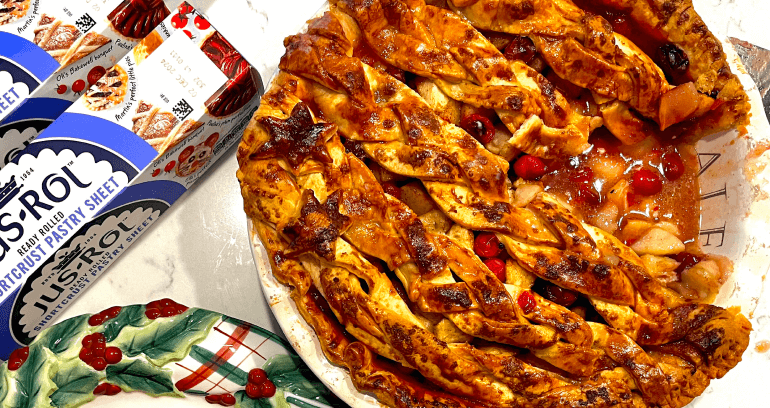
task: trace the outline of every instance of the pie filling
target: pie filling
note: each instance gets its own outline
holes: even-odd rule
[[[728,260],[702,253],[697,242],[699,218],[698,166],[693,143],[704,135],[746,123],[748,99],[720,53],[712,53],[710,34],[686,0],[659,9],[658,2],[601,0],[585,10],[566,0],[556,2],[476,0],[433,1],[411,0],[337,0],[326,14],[309,22],[307,32],[286,38],[281,69],[244,135],[238,154],[245,209],[268,252],[276,279],[289,287],[298,311],[313,328],[329,361],[347,368],[356,387],[390,406],[683,407],[740,361],[752,326],[739,312],[710,305],[731,270]],[[623,26],[641,30],[651,40],[629,34],[641,47],[619,34]],[[681,29],[694,35],[681,39]],[[694,55],[701,46],[707,55]]]

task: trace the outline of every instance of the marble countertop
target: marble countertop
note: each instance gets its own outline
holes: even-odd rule
[[[246,218],[236,176],[235,148],[231,150],[135,244],[110,267],[109,271],[61,315],[61,319],[87,313],[94,313],[113,305],[126,305],[169,297],[183,304],[209,309],[257,324],[279,334],[280,329],[262,295],[246,229]],[[259,70],[265,82],[270,79],[283,52],[282,38],[295,32],[324,4],[324,0],[236,0],[200,1],[187,0],[194,5],[205,7],[213,23]],[[770,340],[770,296],[763,296],[751,320],[755,330],[743,363],[706,392],[720,394],[725,407],[754,406],[762,397],[770,399],[770,387],[764,387],[756,380],[770,374],[770,353],[761,354],[755,351],[755,344],[761,340]],[[695,0],[696,8],[704,17],[712,31],[722,38],[733,36],[770,49],[770,38],[764,28],[770,15],[770,2],[763,0]],[[162,406],[166,408],[191,406],[192,402],[172,399],[153,400],[148,397],[124,398],[117,399],[99,398],[92,406]],[[753,384],[745,387],[735,384]]]

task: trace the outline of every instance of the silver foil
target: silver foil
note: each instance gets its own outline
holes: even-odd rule
[[[770,51],[745,41],[729,37],[729,41],[733,44],[744,65],[748,73],[755,82],[757,86],[762,99],[764,111],[770,121]]]

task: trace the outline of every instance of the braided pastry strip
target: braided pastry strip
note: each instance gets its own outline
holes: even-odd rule
[[[601,17],[588,15],[569,0],[447,0],[450,6],[469,20],[477,28],[529,36],[552,69],[560,76],[579,86],[587,88],[599,95],[622,102],[604,107],[605,115],[617,114],[639,127],[639,131],[648,133],[654,130],[635,119],[628,105],[643,116],[663,124],[658,110],[661,96],[673,88],[650,58],[628,39],[613,31],[611,25]],[[607,6],[624,12],[654,38],[674,44],[684,51],[690,62],[686,77],[693,81],[698,92],[699,104],[709,109],[699,109],[691,115],[697,120],[673,128],[668,132],[676,136],[697,139],[712,133],[748,124],[749,101],[739,80],[730,70],[720,43],[708,29],[693,7],[692,0],[655,1],[651,0],[598,0],[591,3]],[[618,130],[610,129],[617,137],[622,137]]]
[[[380,258],[397,271],[412,299],[430,301],[427,291],[441,282],[435,280],[446,276],[448,259],[457,260],[463,249],[450,239],[419,231],[421,225],[403,204],[384,195],[369,171],[351,155],[347,155],[327,125],[311,132],[295,149],[281,150],[271,145],[264,128],[278,126],[280,119],[297,109],[299,99],[306,100],[330,118],[338,101],[325,86],[281,73],[248,130],[239,153],[242,169],[240,173],[248,213],[258,221],[258,231],[268,249],[280,280],[292,284],[299,309],[316,330],[331,361],[349,366],[356,385],[395,405],[394,396],[420,393],[414,383],[397,375],[388,377],[387,387],[382,380],[382,368],[373,363],[367,349],[347,341],[323,309],[329,306],[350,333],[383,356],[418,369],[423,375],[455,393],[491,401],[542,406],[556,405],[565,397],[599,406],[615,399],[616,403],[682,406],[702,391],[709,378],[734,365],[747,344],[747,321],[718,308],[689,307],[687,340],[660,347],[659,355],[648,354],[623,333],[591,322],[586,349],[585,322],[578,322],[577,329],[557,331],[554,327],[570,327],[569,320],[556,320],[547,310],[560,307],[538,298],[535,304],[544,311],[524,313],[513,302],[522,288],[502,286],[471,252],[465,251],[470,267],[458,274],[465,282],[446,285],[440,289],[465,293],[469,300],[461,311],[446,309],[444,315],[454,322],[486,323],[501,326],[519,323],[537,339],[555,331],[560,338],[576,343],[583,355],[603,356],[621,365],[613,370],[598,370],[590,362],[591,378],[579,386],[565,386],[552,376],[498,350],[484,350],[437,343],[425,322],[412,315],[384,274],[355,252],[360,250]],[[325,54],[316,61],[323,72],[363,86],[354,90],[360,95],[379,94],[366,87],[377,82],[413,105],[420,100],[407,87],[363,65],[356,59]],[[564,234],[554,220],[547,220],[583,259],[597,257],[597,242],[613,239],[595,231],[596,241],[586,241],[587,230],[578,228],[578,234]],[[637,302],[644,294],[661,304],[666,300],[655,299],[656,287],[637,261],[624,253],[626,279],[637,285]],[[535,355],[555,363],[567,356],[545,344],[530,343]],[[523,378],[551,378],[536,382],[536,401],[523,404],[519,393],[532,392],[532,386],[522,387]],[[539,211],[569,217],[569,213],[544,196]],[[491,290],[499,304],[515,305],[496,311],[484,304]],[[333,21],[328,15],[310,26],[309,33],[319,34],[318,26],[328,28]],[[463,368],[447,373],[442,362],[464,359]],[[372,248],[372,237],[387,238],[387,249]],[[432,346],[413,352],[415,337]],[[348,95],[346,101],[371,107],[375,105]],[[292,39],[282,65],[291,65]],[[397,209],[375,217],[372,213],[391,206]],[[330,304],[323,305],[314,287],[320,289]],[[500,370],[513,364],[520,368],[511,374]],[[287,229],[298,236],[289,244],[285,236]],[[702,341],[715,335],[720,339],[712,344]],[[323,207],[327,215],[310,219]],[[363,290],[358,279],[365,279],[369,294]],[[428,393],[458,403],[455,397]],[[345,68],[346,76],[329,68]],[[360,204],[368,200],[377,204],[365,207]],[[609,265],[607,275],[619,274]],[[544,324],[533,326],[527,319]],[[513,249],[510,254],[522,262]],[[357,222],[355,214],[365,214]],[[317,46],[321,38],[312,38]]]

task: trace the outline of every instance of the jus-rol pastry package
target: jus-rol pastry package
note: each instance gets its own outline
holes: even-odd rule
[[[110,68],[171,13],[182,0],[0,0],[0,169],[4,166],[91,86],[100,82]]]
[[[199,12],[185,2],[98,81],[0,172],[0,323],[0,358],[5,359],[12,350],[29,342],[56,319],[58,314],[96,279],[172,205],[226,151],[240,140],[240,136],[258,105],[263,89],[259,74]]]

